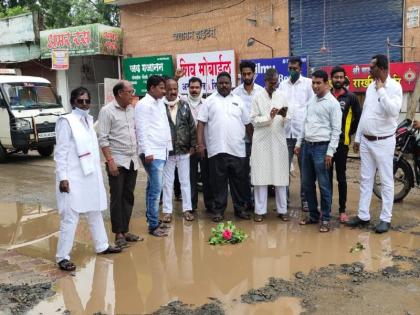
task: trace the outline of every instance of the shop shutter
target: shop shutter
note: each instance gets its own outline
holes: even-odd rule
[[[395,0],[371,0],[367,1],[359,0],[289,0],[290,32],[290,50],[292,55],[308,55],[311,68],[326,65],[353,64],[368,63],[373,55],[380,53],[386,54],[387,50],[386,40],[388,36],[393,44],[402,45],[403,9],[403,1]],[[402,48],[390,48],[390,58],[393,62],[402,61]],[[322,50],[324,39],[326,50]]]

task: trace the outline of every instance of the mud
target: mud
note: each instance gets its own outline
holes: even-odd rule
[[[207,303],[199,307],[192,309],[190,305],[186,305],[179,301],[174,301],[165,306],[162,307],[158,310],[152,313],[152,315],[223,315],[226,313],[221,306],[220,302]]]
[[[42,300],[52,296],[56,293],[52,289],[52,285],[49,281],[45,283],[35,284],[27,284],[18,285],[6,284],[0,284],[0,312],[5,312],[5,314],[23,314],[37,304]]]
[[[420,309],[420,302],[414,299],[420,290],[420,283],[419,279],[420,271],[420,260],[416,257],[393,255],[391,260],[409,262],[412,267],[408,270],[401,270],[398,265],[390,266],[376,272],[369,272],[364,269],[364,265],[358,262],[350,264],[332,265],[315,270],[310,271],[307,275],[301,272],[296,272],[294,280],[290,281],[277,278],[270,278],[267,284],[263,287],[249,290],[246,294],[241,295],[241,302],[250,304],[271,302],[283,296],[300,297],[302,306],[305,310],[304,314],[313,314],[315,313],[324,314],[328,313],[324,306],[328,304],[329,295],[323,297],[319,295],[319,291],[338,291],[352,299],[356,297],[362,300],[364,296],[361,296],[359,286],[366,287],[373,286],[377,284],[384,285],[394,284],[395,286],[403,284],[412,290],[412,296],[406,296],[405,303],[401,305],[396,305],[395,300],[395,295],[388,292],[388,298],[392,298],[393,308],[400,307],[395,311],[400,314],[414,312]],[[383,307],[391,315],[387,300],[386,299],[387,295],[381,288],[381,292],[376,292],[382,301]],[[368,304],[363,306],[364,313],[370,313]],[[347,310],[356,313],[354,308]]]
[[[420,307],[418,299],[420,288],[418,260],[420,253],[420,234],[419,190],[414,189],[403,203],[395,204],[391,231],[383,235],[372,233],[371,229],[348,229],[337,222],[337,194],[335,189],[334,198],[332,230],[326,234],[319,233],[316,226],[299,226],[298,221],[300,216],[297,177],[292,178],[291,199],[291,222],[281,222],[271,210],[264,222],[240,221],[234,219],[230,205],[226,213],[226,220],[231,219],[250,236],[242,245],[215,247],[207,244],[211,229],[214,225],[199,207],[196,222],[183,222],[179,201],[174,203],[174,219],[167,238],[159,239],[147,235],[144,214],[144,200],[145,174],[140,170],[135,195],[135,205],[130,231],[145,237],[145,242],[133,244],[120,255],[96,256],[94,251],[88,226],[83,218],[78,226],[71,259],[78,267],[73,275],[53,278],[55,296],[43,296],[40,291],[31,307],[30,314],[210,314],[248,315],[275,314],[295,315],[303,312],[319,314],[415,314]],[[28,258],[27,264],[32,266],[35,259],[43,258],[53,264],[57,244],[58,216],[52,209],[55,205],[54,184],[54,168],[51,160],[28,157],[18,161],[18,157],[6,165],[0,165],[0,200],[7,202],[0,204],[0,229],[7,232],[0,235],[0,245]],[[350,215],[355,215],[359,194],[357,182],[358,161],[352,159],[349,165],[348,209]],[[380,200],[372,197],[372,228],[379,218]],[[23,268],[11,279],[27,277]],[[363,246],[364,250],[349,252],[358,242]],[[8,260],[7,268],[12,274],[15,266],[12,260]],[[114,239],[107,219],[106,226],[110,240]],[[269,200],[269,208],[274,208],[274,199]],[[18,208],[17,199],[23,201]]]

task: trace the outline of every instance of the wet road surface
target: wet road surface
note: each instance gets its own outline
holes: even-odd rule
[[[71,277],[61,273],[54,285],[55,295],[42,301],[31,310],[29,314],[60,314],[67,310],[74,314],[91,314],[98,312],[109,314],[140,314],[151,313],[172,301],[181,301],[194,307],[217,301],[226,314],[298,314],[305,310],[302,297],[282,296],[274,301],[251,304],[243,303],[240,297],[251,289],[264,287],[270,277],[294,281],[298,272],[307,275],[310,271],[331,265],[362,263],[366,272],[377,272],[390,267],[397,267],[403,270],[413,268],[413,263],[407,260],[395,260],[396,255],[407,257],[419,257],[420,239],[420,198],[417,190],[413,190],[403,203],[394,205],[393,231],[383,235],[374,234],[370,230],[350,229],[339,225],[335,218],[332,231],[326,234],[319,233],[316,226],[298,226],[299,215],[297,193],[298,181],[293,177],[291,222],[285,223],[276,218],[275,213],[271,211],[263,223],[233,219],[231,209],[227,209],[227,219],[231,219],[249,235],[249,239],[240,245],[213,247],[207,243],[213,224],[201,210],[195,222],[185,222],[180,215],[180,203],[175,202],[176,215],[167,238],[160,239],[145,235],[146,227],[144,215],[144,191],[145,175],[140,172],[136,192],[136,207],[130,230],[145,237],[145,241],[136,243],[119,255],[99,256],[94,254],[87,223],[82,219],[78,229],[72,257],[78,268]],[[22,257],[37,258],[53,262],[57,243],[58,215],[53,209],[55,205],[53,164],[51,160],[30,157],[16,157],[8,164],[0,165],[1,188],[0,193],[0,249],[11,250]],[[418,274],[414,273],[412,277],[392,280],[374,277],[371,281],[353,284],[355,291],[343,297],[346,285],[340,283],[339,289],[331,291],[321,287],[313,291],[311,297],[317,304],[316,310],[310,313],[335,314],[339,308],[341,314],[369,310],[369,314],[416,314],[420,308],[418,297],[420,293]],[[350,162],[349,167],[349,186],[348,207],[354,215],[358,199],[357,162]],[[328,278],[331,283],[349,280],[346,274],[332,274]],[[372,219],[377,220],[380,203],[374,196],[372,202]],[[357,252],[350,252],[358,241],[365,248]],[[106,221],[108,231],[111,240],[110,223]],[[274,202],[270,199],[269,205],[273,208]],[[381,311],[383,305],[388,312]]]

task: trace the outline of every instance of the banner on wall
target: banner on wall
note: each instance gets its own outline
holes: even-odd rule
[[[255,79],[255,83],[261,86],[264,86],[264,75],[268,68],[275,68],[279,74],[279,82],[289,79],[288,67],[288,63],[289,57],[275,57],[277,58],[251,59],[246,59],[247,61],[251,61],[256,64]],[[301,59],[302,63],[302,67],[301,71],[303,76],[307,76],[308,70],[308,60],[307,56],[302,56]]]
[[[132,83],[135,90],[135,94],[139,96],[147,94],[147,79],[152,75],[168,76],[169,77],[173,76],[174,71],[173,67],[172,56],[168,55],[161,56],[153,56],[141,57],[129,58],[123,59],[124,78]]]
[[[188,89],[188,82],[190,78],[194,76],[200,78],[203,83],[203,93],[213,93],[216,89],[217,75],[222,72],[228,72],[232,78],[232,87],[236,86],[236,78],[235,55],[233,50],[229,50],[225,51],[218,51],[198,53],[182,54],[177,54],[177,68],[181,68],[186,74],[178,80],[180,92],[182,94],[186,94]]]
[[[398,63],[391,63],[390,66],[389,73],[390,77],[400,83],[404,92],[413,92],[420,73],[420,62],[408,62],[406,63],[400,62]],[[352,64],[350,65],[340,65],[345,71],[350,83],[349,88],[350,92],[364,93],[369,85],[373,80],[370,74],[370,64]],[[332,66],[322,67],[329,75],[331,71]]]
[[[51,52],[52,70],[68,70],[69,68],[69,51],[67,50],[52,50]]]

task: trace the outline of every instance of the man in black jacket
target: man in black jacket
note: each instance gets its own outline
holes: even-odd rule
[[[346,74],[344,68],[337,66],[331,70],[331,78],[333,87],[331,92],[336,98],[340,104],[342,111],[342,132],[340,136],[339,144],[333,158],[333,163],[335,163],[336,175],[338,183],[339,197],[339,219],[341,223],[347,222],[348,218],[346,212],[347,189],[346,174],[346,164],[351,136],[356,132],[361,113],[361,109],[359,101],[356,95],[350,92],[345,88]],[[331,183],[333,180],[333,164],[330,170]]]
[[[190,174],[190,154],[194,154],[196,143],[196,131],[194,119],[189,107],[188,103],[180,99],[178,93],[178,83],[173,79],[166,79],[166,95],[164,98],[169,123],[171,131],[172,143],[173,150],[169,152],[169,156],[166,162],[163,172],[163,216],[162,221],[169,224],[172,220],[172,197],[175,169],[177,167],[182,196],[183,216],[188,221],[194,220],[194,216],[192,212],[191,197]]]

